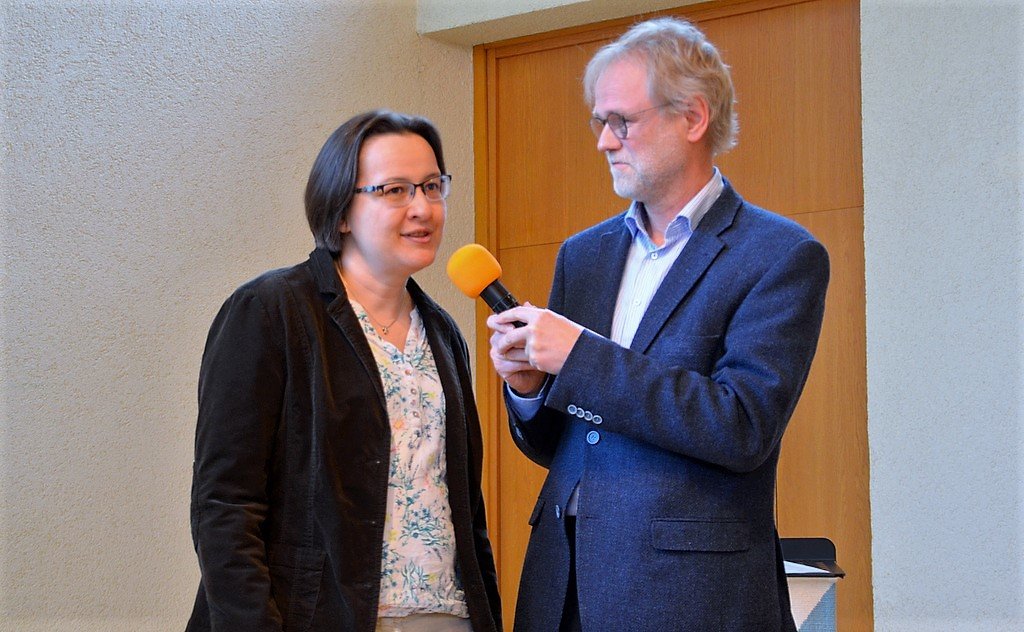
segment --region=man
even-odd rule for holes
[[[713,166],[713,157],[735,145],[732,80],[716,49],[688,22],[665,18],[639,24],[598,52],[588,65],[584,82],[598,148],[607,155],[616,193],[633,201],[627,211],[568,239],[559,251],[547,310],[527,305],[490,317],[492,362],[509,387],[506,393],[514,441],[528,457],[550,470],[530,519],[532,531],[521,578],[515,625],[517,631],[586,630],[688,630],[706,632],[795,630],[772,509],[781,438],[806,379],[819,336],[828,276],[828,257],[822,245],[797,224],[745,202]]]

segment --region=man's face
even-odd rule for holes
[[[658,107],[664,104],[651,102],[647,84],[647,69],[639,61],[628,58],[611,63],[599,77],[595,85],[595,98],[593,114],[603,119],[614,113],[621,115],[627,120],[627,138],[619,139],[608,125],[599,134],[597,147],[607,155],[613,180],[613,188],[618,196],[656,206],[683,176],[688,150],[686,139],[686,117]]]

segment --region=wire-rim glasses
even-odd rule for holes
[[[595,137],[600,138],[606,125],[609,127],[614,135],[620,140],[626,140],[628,136],[628,124],[636,121],[637,116],[646,112],[671,105],[671,103],[666,103],[654,106],[625,115],[614,112],[610,113],[604,118],[594,115],[588,120]]]
[[[442,174],[427,179],[419,183],[398,180],[382,184],[365,186],[354,189],[354,193],[373,193],[391,207],[398,208],[411,204],[415,196],[417,188],[421,190],[428,201],[438,202],[447,198],[451,189],[451,174]]]

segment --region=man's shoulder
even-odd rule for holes
[[[625,211],[623,211],[601,222],[583,230],[573,235],[564,241],[566,245],[588,245],[595,241],[599,241],[607,234],[614,234],[620,231],[627,231],[624,221]]]
[[[763,240],[775,243],[796,242],[815,239],[811,233],[803,226],[789,217],[766,209],[746,201],[742,200],[734,221],[732,228],[745,238],[749,238],[759,242]]]

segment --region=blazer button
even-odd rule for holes
[[[578,409],[575,414],[578,418],[584,418],[584,417],[586,413],[587,412],[582,409]]]
[[[594,416],[591,411],[586,411],[584,415],[584,419],[587,421],[592,421],[592,420]]]
[[[560,505],[556,504],[555,507],[555,514],[557,519],[560,519],[562,515],[562,511]]]
[[[602,423],[603,422],[603,418],[599,415],[594,415],[592,420],[594,424],[598,425]]]
[[[567,413],[571,415],[575,415],[578,409],[577,405],[571,404],[567,406]]]
[[[597,444],[600,440],[600,434],[596,431],[592,430],[587,433],[586,438],[587,443],[591,445]]]

